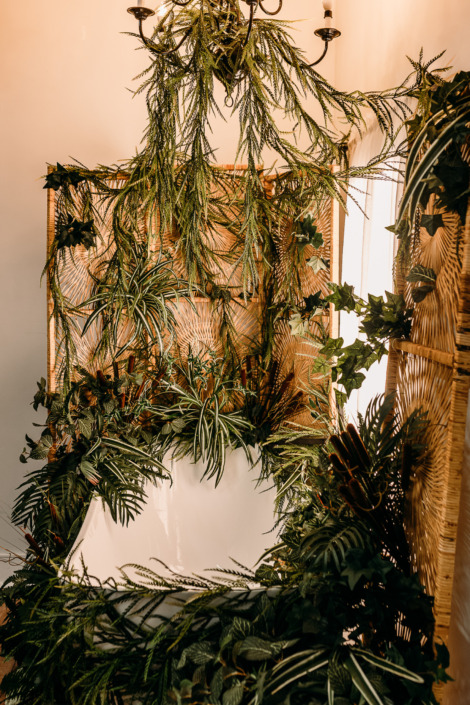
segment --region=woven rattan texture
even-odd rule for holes
[[[428,592],[435,596],[436,638],[447,639],[450,617],[455,549],[458,519],[466,417],[470,379],[470,208],[463,228],[457,215],[442,212],[443,224],[432,238],[424,228],[416,227],[411,245],[409,268],[418,264],[433,268],[437,276],[435,289],[421,303],[413,304],[411,297],[411,285],[401,280],[398,285],[410,305],[414,306],[411,342],[397,342],[389,357],[387,391],[397,391],[397,407],[403,420],[418,407],[427,413],[429,424],[426,437],[427,449],[422,461],[415,469],[408,496],[407,531],[416,568]],[[426,210],[429,214],[436,212],[432,201]]]
[[[213,222],[205,236],[207,243],[214,254],[212,271],[216,285],[229,288],[231,300],[228,304],[197,294],[190,303],[181,298],[173,303],[176,324],[174,336],[164,335],[165,344],[175,357],[185,359],[190,354],[204,357],[211,350],[222,357],[223,349],[220,333],[225,308],[230,313],[236,335],[237,353],[241,361],[265,335],[263,313],[265,304],[262,292],[252,289],[249,301],[244,300],[239,261],[243,245],[229,229]],[[58,278],[61,291],[68,304],[67,318],[71,326],[76,364],[91,371],[109,371],[112,361],[110,357],[96,355],[96,349],[102,335],[101,325],[98,319],[82,336],[83,325],[91,311],[81,310],[78,315],[76,308],[92,294],[95,281],[104,262],[112,255],[114,246],[109,241],[111,210],[109,202],[106,207],[97,200],[94,205],[98,218],[101,237],[96,246],[87,250],[83,247],[64,248],[60,254]],[[334,209],[332,201],[328,200],[323,205],[316,224],[325,242],[319,250],[307,245],[302,254],[302,267],[296,267],[292,276],[297,277],[304,298],[319,291],[329,294],[327,283],[331,280],[333,224]],[[316,379],[311,375],[316,349],[301,338],[292,335],[288,322],[281,322],[276,329],[273,354],[278,363],[277,379],[281,382],[292,370],[295,374],[295,383],[298,389],[305,390]],[[61,367],[64,357],[62,327],[54,321],[50,279],[48,285],[48,378],[51,391],[60,385]],[[278,225],[273,237],[276,250],[275,276],[286,288],[290,288],[288,259],[295,248],[294,224],[287,220]],[[162,250],[171,261],[175,273],[183,279],[187,279],[187,269],[176,229],[163,235],[161,243],[149,244],[157,251]],[[235,205],[240,197],[237,176],[244,168],[227,165],[220,168],[233,176],[233,194],[216,192],[215,196],[221,196],[222,209],[235,224],[240,217]],[[55,237],[58,216],[58,199],[54,191],[49,190],[48,207],[48,252]],[[305,262],[315,254],[330,263],[330,269],[320,271],[316,274]],[[312,417],[305,410],[290,420],[308,426]],[[275,179],[266,179],[265,186],[268,196],[272,195],[275,185]],[[124,345],[128,332],[124,325],[119,342]],[[119,187],[124,181],[114,180],[111,186]],[[257,268],[261,273],[262,265],[260,260]],[[152,218],[159,219],[156,212]]]

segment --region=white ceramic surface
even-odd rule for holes
[[[254,566],[266,548],[275,543],[275,535],[272,531],[275,522],[274,513],[275,490],[269,480],[258,485],[259,466],[251,467],[242,448],[228,452],[223,476],[217,488],[214,480],[201,480],[205,468],[202,463],[192,463],[186,459],[175,461],[168,457],[163,461],[171,473],[174,482],[159,481],[157,486],[147,483],[148,501],[142,513],[126,527],[114,522],[99,498],[93,500],[71,553],[70,567],[82,574],[82,559],[89,574],[103,581],[111,577],[118,579],[122,576],[118,569],[126,564],[137,564],[148,567],[162,575],[168,574],[161,564],[153,559],[161,560],[174,572],[184,575],[198,574],[210,576],[210,569],[235,567],[231,558],[250,568]],[[135,577],[134,571],[128,568],[127,573]]]

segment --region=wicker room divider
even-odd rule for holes
[[[456,540],[459,515],[460,493],[468,399],[470,384],[470,205],[464,227],[457,215],[441,212],[444,224],[432,238],[425,229],[416,225],[413,235],[409,261],[405,271],[418,264],[433,268],[437,276],[435,289],[421,303],[413,304],[411,297],[411,285],[398,276],[397,290],[405,295],[408,305],[414,306],[410,341],[394,341],[389,354],[386,392],[397,391],[396,405],[401,418],[405,418],[414,410],[420,408],[427,413],[429,424],[426,434],[427,449],[420,464],[415,469],[409,488],[407,530],[414,562],[421,580],[429,593],[435,596],[435,637],[447,643],[450,620]],[[437,213],[432,201],[426,210],[427,214]]]
[[[88,250],[81,246],[62,250],[59,273],[61,289],[70,302],[68,317],[73,323],[78,365],[92,371],[100,368],[103,372],[111,366],[111,360],[96,359],[93,353],[101,333],[99,325],[92,326],[83,337],[81,331],[89,311],[81,311],[79,316],[74,308],[90,296],[93,288],[93,274],[98,272],[102,258],[109,256],[109,234],[110,214],[104,215],[101,230],[101,240],[96,247]],[[175,310],[176,326],[175,344],[179,355],[186,357],[190,349],[193,355],[209,348],[223,354],[219,334],[220,310],[209,297],[197,295],[192,298],[192,305],[181,299]],[[340,206],[332,198],[324,202],[317,224],[325,243],[319,251],[308,245],[308,251],[330,261],[330,269],[314,273],[310,267],[304,267],[301,274],[303,297],[321,290],[324,295],[329,294],[328,281],[338,281],[339,245],[338,227]],[[227,285],[229,276],[232,299],[230,303],[238,336],[237,347],[241,360],[251,341],[263,334],[261,313],[263,305],[262,295],[255,292],[248,302],[243,300],[240,272],[221,260],[221,273],[216,281],[222,286]],[[313,364],[314,347],[292,334],[287,321],[279,327],[275,353],[279,363],[278,379],[293,369],[298,387],[308,383],[309,374]],[[54,305],[51,289],[51,281],[49,276],[47,286],[48,310],[48,330],[47,375],[49,391],[54,391],[60,382],[58,378],[62,355],[62,332],[53,315]],[[285,275],[285,259],[288,255],[287,241],[292,237],[292,223],[282,223],[278,230],[276,246],[279,254],[275,273],[280,281]],[[170,254],[175,272],[182,278],[186,277],[185,263],[179,252],[175,233],[166,233],[164,237],[164,247]],[[56,235],[58,194],[53,190],[48,189],[48,213],[47,242],[48,254]],[[220,227],[208,235],[212,246],[223,255],[233,249],[234,235],[224,228]],[[331,307],[329,322],[331,335],[338,335],[338,316]],[[223,165],[218,168],[237,175],[247,168],[242,165]],[[264,183],[268,198],[275,187],[275,176],[265,177]],[[293,419],[298,423],[309,425],[311,417],[308,411]],[[112,186],[122,185],[127,177],[123,174],[112,178]],[[96,202],[95,207],[100,211],[100,205]]]

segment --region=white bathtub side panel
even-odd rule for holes
[[[142,513],[126,527],[115,523],[99,498],[93,500],[72,552],[70,565],[80,573],[82,558],[90,575],[104,580],[110,577],[119,578],[119,568],[128,563],[143,565],[161,573],[166,573],[161,565],[151,558],[160,559],[174,571],[181,574],[202,573],[207,569],[219,567],[233,568],[232,557],[247,567],[253,567],[265,549],[275,543],[275,535],[272,531],[275,522],[274,511],[275,490],[269,480],[258,486],[259,466],[251,468],[242,448],[228,454],[225,471],[217,488],[213,479],[200,481],[205,468],[201,463],[194,464],[185,459],[167,462],[173,478],[173,485],[166,481],[159,481],[157,486],[147,483],[148,501]]]

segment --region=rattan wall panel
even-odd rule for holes
[[[238,176],[244,168],[224,165],[222,171],[232,174],[232,194],[222,190],[231,182],[222,179],[215,196],[228,196],[229,205],[221,206],[224,217],[228,208],[231,224],[229,228],[219,225],[214,217],[204,238],[214,255],[209,266],[216,284],[229,289],[231,300],[225,303],[210,299],[211,291],[196,291],[191,303],[181,298],[172,304],[175,316],[174,334],[164,333],[165,346],[177,358],[185,359],[189,354],[205,356],[210,349],[222,357],[223,347],[221,328],[225,307],[231,314],[237,354],[241,361],[265,335],[263,313],[263,292],[251,288],[248,301],[244,300],[241,271],[241,259],[244,244],[237,235],[237,226],[241,221],[241,196]],[[92,294],[94,285],[102,267],[115,251],[110,239],[112,208],[96,198],[93,204],[100,233],[97,246],[88,250],[80,246],[61,250],[58,271],[58,283],[67,303],[67,322],[71,329],[75,364],[94,372],[109,370],[113,359],[107,354],[95,354],[104,330],[99,319],[82,335],[86,317],[92,312],[76,308]],[[320,291],[325,295],[329,293],[328,284],[334,271],[333,254],[337,248],[333,243],[337,212],[332,199],[324,202],[316,224],[325,242],[319,250],[307,245],[302,254],[302,262],[294,274],[300,283],[303,298]],[[273,355],[279,364],[277,379],[282,381],[293,369],[297,388],[304,391],[318,379],[312,373],[316,348],[293,334],[286,320],[276,324]],[[187,278],[184,243],[176,229],[163,234],[159,242],[151,234],[158,231],[158,214],[148,209],[146,221],[139,226],[143,239],[148,239],[150,250],[171,260],[175,273],[183,279]],[[64,357],[64,336],[61,321],[54,320],[53,311],[54,306],[49,277],[48,282],[48,373],[49,389],[54,390],[60,382]],[[288,259],[292,254],[292,244],[295,240],[293,222],[285,219],[274,234],[275,252],[272,272],[287,294],[291,285],[287,277]],[[59,214],[60,192],[48,191],[48,253],[55,237]],[[330,265],[316,274],[305,262],[314,255],[319,256]],[[265,183],[266,194],[270,197],[276,188],[275,178],[266,178]],[[310,425],[310,412],[303,412],[293,420],[303,425]],[[129,328],[123,325],[118,344],[124,344],[129,337]],[[124,177],[112,180],[112,187],[123,186]],[[258,270],[262,271],[262,252],[257,254]],[[333,319],[331,315],[321,321],[328,327]],[[127,350],[122,357],[130,355]]]
[[[397,391],[397,409],[404,420],[414,409],[420,408],[428,413],[427,453],[412,477],[408,498],[408,514],[407,529],[416,568],[427,590],[435,596],[436,637],[447,641],[451,612],[452,590],[458,520],[466,418],[470,380],[470,208],[463,228],[456,215],[442,213],[444,227],[439,228],[432,238],[424,228],[417,228],[411,246],[411,260],[408,267],[418,264],[433,268],[437,275],[435,291],[414,307],[411,342],[397,341],[389,356],[387,391]],[[411,304],[411,285],[404,284],[401,289]],[[431,203],[426,212],[433,212]]]

